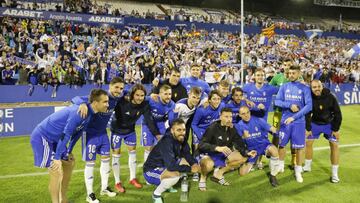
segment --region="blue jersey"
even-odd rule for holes
[[[170,102],[167,104],[163,103],[160,98],[161,97],[158,97],[158,101],[155,101],[151,98],[148,99],[150,107],[152,117],[155,122],[164,122],[168,119],[168,115],[170,111],[174,109],[175,105],[175,104],[171,99]]]
[[[235,126],[237,130],[239,135],[243,138],[247,145],[249,149],[250,150],[254,150],[258,146],[269,143],[268,136],[267,136],[269,131],[270,131],[271,126],[263,119],[253,116],[251,116],[250,121],[246,122],[242,120],[238,122]],[[244,131],[248,131],[249,135],[248,137],[244,137]]]
[[[268,116],[268,111],[270,107],[273,95],[274,95],[278,92],[279,88],[268,84],[263,84],[262,88],[257,88],[255,84],[256,83],[248,83],[250,84],[246,84],[243,88],[244,93],[247,95],[247,99],[248,99],[253,102],[254,102],[256,107],[260,104],[263,104],[265,107],[264,112],[261,112],[257,113],[257,111],[262,111],[258,109],[252,109],[253,116],[256,116],[262,118],[266,121]]]
[[[199,136],[200,135],[202,135],[210,124],[219,119],[221,109],[224,108],[225,104],[221,102],[217,109],[212,109],[214,108],[209,105],[205,108],[202,106],[199,107],[195,112],[194,117],[192,123],[192,128],[194,133]]]
[[[85,119],[81,118],[79,114],[77,113],[79,105],[72,105],[72,106],[64,108],[52,114],[46,118],[36,127],[41,133],[44,137],[44,138],[50,142],[57,143],[56,151],[55,154],[54,159],[59,160],[62,154],[67,152],[71,153],[72,150],[77,140],[81,137],[82,133],[81,133],[87,126],[90,120],[94,113],[90,105],[88,105],[89,111],[88,115]],[[70,140],[69,148],[67,151],[67,145]]]
[[[211,90],[209,84],[206,82],[200,79],[193,77],[189,77],[185,78],[181,78],[180,82],[186,89],[188,93],[192,87],[198,87],[204,92],[208,95],[209,94]]]
[[[276,97],[275,101],[275,105],[282,108],[283,110],[282,118],[281,122],[283,123],[287,118],[292,117],[294,118],[294,122],[303,123],[305,123],[305,114],[306,114],[312,110],[312,101],[311,92],[308,86],[305,85],[299,82],[289,82],[287,83],[282,85]],[[290,108],[292,104],[293,104],[297,105],[300,110],[298,112],[294,113],[292,112]]]
[[[86,130],[87,134],[87,136],[96,136],[106,134],[106,129],[108,125],[110,119],[113,114],[115,107],[117,103],[121,97],[115,97],[110,94],[110,92],[108,92],[109,100],[109,104],[108,111],[103,113],[98,113],[94,115],[91,119],[89,124]],[[83,103],[88,103],[88,96],[84,96],[80,97],[79,96],[72,99],[72,103],[79,105]]]
[[[243,99],[238,105],[235,101],[231,100],[227,103],[226,103],[225,107],[230,108],[232,111],[232,123],[237,123],[241,118],[239,116],[239,111],[240,107],[245,106],[247,106],[246,102]]]

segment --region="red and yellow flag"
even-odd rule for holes
[[[270,38],[275,35],[275,26],[274,24],[269,27],[262,29],[261,35],[265,36],[269,38]]]

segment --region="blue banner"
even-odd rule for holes
[[[110,24],[117,28],[121,28],[125,26],[138,25],[144,25],[162,27],[167,27],[170,29],[175,29],[180,24],[185,27],[189,30],[194,26],[198,29],[204,29],[208,31],[214,30],[218,30],[230,32],[240,32],[240,25],[233,25],[195,22],[178,21],[147,19],[131,17],[117,17],[109,15],[97,15],[74,13],[68,13],[44,11],[38,11],[19,9],[8,8],[0,7],[0,16],[8,16],[24,18],[35,18],[47,20],[72,21],[94,25],[99,26],[105,24]],[[360,39],[360,34],[333,32],[324,32],[322,36],[325,37],[331,37],[351,39]],[[304,30],[275,29],[275,33],[281,35],[294,35],[298,37],[306,37]],[[244,32],[249,35],[253,35],[261,33],[262,28],[257,26],[244,26]]]
[[[49,115],[54,112],[54,107],[30,107],[26,108],[0,108],[0,137],[9,136],[29,135],[35,127],[40,122]]]
[[[25,18],[32,18],[48,20],[69,21],[77,21],[75,22],[94,24],[94,23],[99,24],[110,24],[115,26],[118,25],[123,25],[124,23],[124,18],[120,17],[111,16],[97,15],[82,14],[74,13],[50,12],[51,11],[38,11],[18,9],[1,7],[0,10],[0,16],[7,16]]]
[[[360,104],[360,93],[358,85],[350,84],[343,84],[335,85],[337,84],[333,84],[329,86],[332,93],[333,92],[337,98],[340,105],[347,105]]]

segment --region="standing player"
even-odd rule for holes
[[[209,94],[210,90],[211,90],[209,84],[204,81],[200,79],[202,68],[200,65],[193,64],[190,69],[190,73],[191,75],[190,77],[182,78],[180,80],[181,85],[183,85],[186,89],[188,93],[192,87],[199,87],[203,93]],[[153,82],[153,85],[156,86],[159,84],[159,79],[157,78],[155,78]]]
[[[175,108],[169,113],[169,124],[171,125],[172,121],[178,118],[182,119],[185,123],[186,127],[186,133],[185,140],[187,141],[189,136],[192,120],[194,114],[199,104],[201,95],[201,89],[197,87],[192,87],[190,90],[188,97],[180,100],[175,104]]]
[[[185,87],[180,83],[180,73],[179,69],[175,68],[173,68],[172,70],[171,68],[171,73],[169,79],[162,81],[153,88],[152,93],[155,94],[159,94],[159,90],[162,85],[168,85],[170,86],[172,91],[172,95],[171,100],[175,102],[179,101],[179,100],[187,97],[187,91]]]
[[[282,66],[283,72],[276,74],[271,80],[269,84],[274,86],[279,87],[288,82],[289,82],[288,77],[289,73],[289,69],[293,62],[291,59],[288,58],[283,61]],[[273,126],[277,128],[278,130],[280,127],[280,123],[282,115],[282,111],[281,108],[275,105],[274,107],[273,122]],[[291,156],[292,154],[291,161],[291,169],[292,167],[293,169],[296,164],[296,155],[295,150],[291,148]],[[273,136],[273,138],[272,143],[277,146],[279,145],[279,138],[275,136]]]
[[[145,101],[146,90],[144,86],[140,84],[136,84],[132,87],[129,98],[122,97],[118,102],[115,108],[115,113],[111,122],[111,145],[113,153],[112,156],[112,168],[114,173],[115,181],[115,189],[121,192],[125,192],[125,189],[122,185],[120,179],[120,151],[122,139],[127,146],[129,154],[129,158],[128,162],[130,171],[130,181],[129,183],[139,189],[142,188],[142,184],[140,184],[136,178],[136,138],[135,127],[136,121],[141,117],[139,116],[144,115],[144,119],[148,127],[152,134],[156,136],[160,136],[159,130],[157,128],[154,122],[150,111],[150,107],[148,101]]]
[[[101,195],[108,195],[109,197],[113,197],[116,195],[108,186],[108,180],[110,172],[110,144],[106,128],[111,117],[114,111],[114,109],[121,96],[123,93],[124,86],[124,82],[122,78],[115,77],[110,81],[108,94],[109,98],[109,107],[107,112],[96,114],[91,120],[87,129],[86,128],[86,133],[83,137],[83,159],[86,163],[84,172],[84,176],[85,182],[88,198],[87,202],[98,202],[97,198],[93,192],[94,170],[95,163],[96,159],[96,154],[100,154],[101,156],[100,174],[101,178]],[[86,97],[76,97],[71,101],[76,104],[86,103],[89,99]],[[81,104],[79,110],[81,115],[86,115],[87,111],[87,105]]]
[[[201,106],[195,111],[194,117],[192,122],[193,138],[193,145],[194,143],[196,149],[206,129],[207,129],[210,124],[219,119],[221,110],[225,105],[221,101],[221,97],[220,93],[216,90],[212,90],[209,95],[208,99],[209,101],[209,105],[205,108]]]
[[[156,101],[149,97],[149,103],[152,116],[156,124],[160,134],[156,135],[152,134],[150,130],[146,121],[142,125],[142,144],[145,148],[144,153],[144,163],[153,147],[161,138],[165,133],[168,123],[165,122],[168,120],[169,111],[170,112],[175,108],[175,103],[171,100],[172,90],[169,85],[162,85],[159,90],[159,96]]]
[[[291,143],[291,147],[295,149],[296,155],[295,175],[297,182],[302,183],[303,181],[302,175],[303,149],[305,146],[305,115],[312,110],[312,103],[311,94],[309,88],[303,84],[297,81],[300,75],[300,66],[291,66],[289,69],[289,80],[292,81],[281,86],[279,91],[276,97],[275,105],[283,109],[283,116],[282,116],[279,134],[280,141],[279,148],[280,170],[282,173],[284,170],[284,160],[286,152],[285,147],[290,139]]]
[[[339,131],[341,124],[342,120],[342,116],[340,108],[337,100],[333,94],[331,94],[330,89],[324,88],[320,80],[313,80],[311,83],[312,97],[312,101],[313,107],[312,112],[307,115],[306,124],[306,131],[307,137],[305,153],[305,166],[303,167],[304,171],[311,171],[311,166],[313,154],[313,143],[315,139],[319,139],[320,134],[323,133],[326,139],[329,141],[331,153],[330,158],[332,166],[332,175],[330,181],[333,183],[338,183],[340,180],[338,176],[339,158],[339,154],[338,143],[340,135]]]
[[[239,114],[239,110],[241,106],[246,106],[246,104],[245,100],[241,99],[243,98],[243,91],[240,87],[236,87],[232,89],[231,100],[226,103],[225,107],[230,108],[232,111],[232,116],[233,114],[232,121],[234,124],[238,122],[239,122],[240,119]]]
[[[53,203],[67,202],[66,194],[71,175],[74,165],[72,150],[76,142],[82,134],[82,132],[87,126],[92,116],[99,112],[106,112],[108,107],[108,97],[106,91],[99,89],[95,89],[91,91],[89,99],[90,104],[88,106],[90,112],[86,118],[81,118],[77,113],[79,106],[77,105],[72,105],[54,113],[41,122],[32,132],[30,140],[34,154],[35,167],[36,166],[49,169],[50,180],[49,185],[49,189]],[[67,149],[67,146],[70,141],[71,143]]]
[[[152,196],[155,203],[162,203],[161,195],[165,191],[169,189],[173,186],[179,181],[180,177],[180,173],[187,172],[197,173],[200,172],[200,168],[195,159],[191,156],[190,152],[190,148],[188,144],[185,140],[185,135],[186,129],[184,120],[179,119],[175,119],[172,123],[170,130],[165,135],[154,148],[150,153],[148,158],[144,164],[143,170],[144,172],[144,177],[149,183],[157,186]]]
[[[253,108],[251,112],[253,117],[254,116],[264,119],[266,122],[267,120],[269,107],[270,107],[273,95],[277,93],[279,88],[276,87],[271,85],[267,84],[264,83],[265,77],[265,73],[263,69],[256,69],[255,72],[254,76],[255,80],[255,83],[249,83],[244,85],[243,90],[247,95],[247,99],[255,103],[256,108]]]
[[[268,132],[276,133],[276,128],[270,125],[264,120],[255,116],[252,116],[248,107],[244,106],[239,109],[239,114],[242,120],[237,124],[235,126],[239,135],[242,136],[249,150],[256,150],[257,154],[254,158],[248,158],[247,163],[242,166],[239,171],[240,175],[244,175],[248,173],[256,162],[260,155],[265,155],[270,156],[270,174],[269,176],[271,185],[275,187],[278,186],[276,176],[279,171],[279,158],[278,151],[277,147],[270,143],[267,136]]]

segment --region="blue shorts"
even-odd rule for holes
[[[321,133],[323,133],[325,138],[331,142],[338,142],[335,136],[332,135],[331,124],[322,125],[314,124],[316,123],[311,123],[311,129],[312,135],[307,137],[308,140],[312,140],[319,139]]]
[[[116,149],[120,149],[122,140],[124,139],[124,143],[129,146],[136,146],[136,134],[137,133],[133,132],[125,135],[120,135],[112,133],[111,138],[111,147],[113,150]]]
[[[143,124],[142,127],[141,142],[142,146],[152,146],[156,145],[158,141],[155,135],[153,135],[147,125]],[[157,126],[161,135],[164,135],[166,130],[164,123],[163,122],[161,123],[157,123]]]
[[[55,154],[57,143],[52,143],[48,141],[42,136],[39,134],[33,134],[37,132],[35,131],[34,131],[31,136],[31,140],[30,140],[32,147],[32,148],[34,155],[34,165],[41,168],[46,168],[50,167],[52,161]]]
[[[279,133],[280,142],[279,146],[281,147],[285,147],[288,143],[290,140],[291,144],[291,148],[296,149],[301,149],[305,147],[305,123],[291,123],[288,125],[283,124],[285,123],[281,123]]]
[[[100,154],[102,156],[110,156],[110,144],[109,139],[107,133],[102,134],[98,135],[92,135],[88,133],[84,132],[82,142],[82,146],[83,154],[82,152],[83,157],[82,157],[84,161],[95,161],[96,159],[96,154]]]
[[[205,156],[209,156],[213,161],[214,163],[214,167],[225,167],[226,165],[226,161],[227,157],[222,153],[207,153],[205,154],[200,154],[201,158]]]
[[[266,151],[269,150],[267,149],[273,145],[269,142],[270,143],[267,143],[257,146],[254,148],[249,148],[249,151],[254,150],[256,150],[257,154],[256,156],[252,158],[253,157],[249,157],[247,161],[247,163],[251,163],[252,164],[256,163],[257,159],[262,155],[266,155]]]
[[[143,173],[145,180],[149,183],[155,185],[159,185],[161,182],[161,175],[165,169],[166,168],[160,167],[154,169]]]
[[[197,134],[195,134],[194,130],[193,133],[193,141],[192,139],[193,144],[199,144],[204,134],[206,129],[202,129],[199,135]]]

